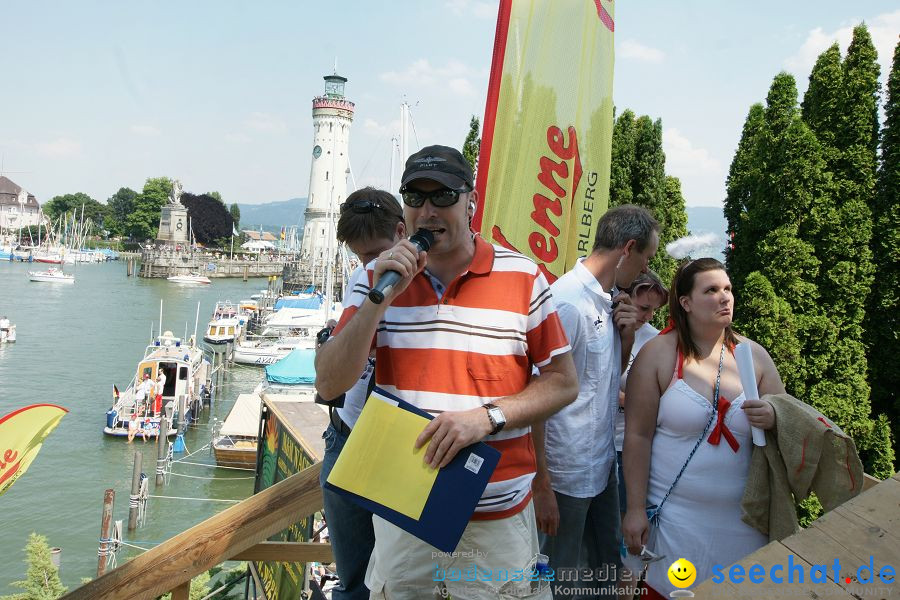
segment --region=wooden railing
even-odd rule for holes
[[[302,562],[329,562],[333,560],[330,544],[266,542],[267,538],[288,527],[300,519],[321,510],[323,502],[319,478],[322,463],[318,463],[217,514],[64,596],[62,600],[150,600],[171,591],[173,600],[188,600],[192,578],[227,560]]]

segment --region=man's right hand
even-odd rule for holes
[[[559,522],[559,511],[555,493],[552,489],[548,474],[542,476],[539,472],[535,477],[532,483],[532,489],[535,515],[538,531],[553,536],[557,534]]]
[[[407,288],[416,274],[423,270],[427,262],[427,253],[419,250],[415,245],[404,239],[399,242],[393,247],[381,253],[376,260],[374,268],[373,284],[377,284],[382,275],[388,271],[396,271],[402,276],[401,280],[397,282],[385,296],[384,304],[388,305]]]

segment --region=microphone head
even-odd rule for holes
[[[416,245],[423,251],[428,252],[434,241],[433,233],[429,230],[424,228],[419,228],[414,235],[409,238],[409,241]]]

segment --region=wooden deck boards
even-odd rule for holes
[[[745,578],[740,584],[727,580],[719,585],[708,580],[692,590],[698,599],[721,599],[834,598],[839,599],[900,598],[900,588],[896,580],[900,566],[900,474],[896,474],[819,518],[806,529],[780,542],[773,542],[736,564],[744,566]],[[785,577],[783,584],[770,581],[769,570],[773,565],[787,565],[788,555],[794,555],[793,563],[804,565],[804,582],[800,583],[795,575],[793,584],[787,581],[787,571],[775,574]],[[868,564],[871,556],[875,572],[872,582],[862,584],[856,579],[859,566]],[[766,573],[763,583],[753,583],[746,578],[746,573],[753,564],[763,565]],[[827,583],[810,582],[810,568],[815,565],[826,566]],[[886,564],[895,570],[893,583],[884,583],[876,576]],[[835,579],[834,568],[835,558],[840,562],[839,576]],[[859,574],[865,579],[869,574],[867,568]]]

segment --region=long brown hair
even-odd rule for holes
[[[711,258],[703,258],[683,263],[678,269],[672,281],[669,298],[669,312],[671,325],[677,336],[678,346],[682,353],[687,358],[700,359],[700,350],[691,337],[686,312],[678,300],[682,297],[690,295],[693,290],[697,273],[716,270],[726,271],[725,266],[718,260]],[[730,324],[725,328],[724,339],[728,347],[733,349],[739,341]]]

